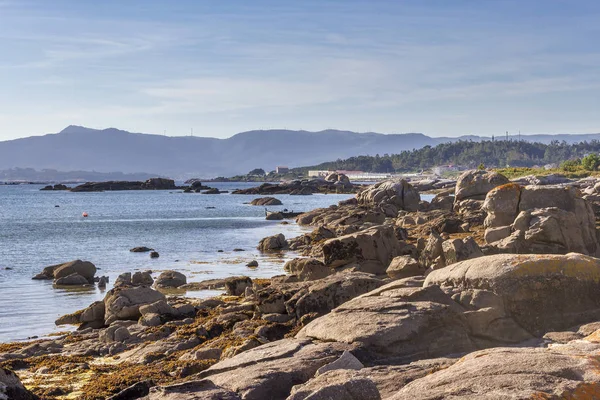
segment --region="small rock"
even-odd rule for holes
[[[150,258],[157,258],[159,257],[159,253],[155,251],[151,251],[153,252],[150,252]]]
[[[254,261],[249,262],[246,266],[250,268],[255,268],[259,266],[258,262],[256,260],[252,260]]]

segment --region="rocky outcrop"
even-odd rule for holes
[[[56,184],[54,185],[48,185],[40,189],[42,191],[60,191],[69,190],[70,188],[65,185],[61,184]]]
[[[285,194],[298,195],[309,195],[315,193],[355,193],[362,187],[349,182],[339,181],[328,181],[319,177],[318,179],[313,179],[295,180],[287,182],[283,182],[278,184],[269,183],[265,183],[257,187],[253,188],[237,190],[232,192],[234,194],[271,195]]]
[[[416,211],[418,207],[420,199],[420,195],[407,181],[403,180],[392,180],[381,182],[369,187],[357,194],[358,204],[362,206],[379,209],[388,216],[395,217],[399,210]]]
[[[375,363],[409,361],[424,358],[431,358],[456,353],[472,351],[476,349],[469,336],[468,325],[458,306],[437,287],[424,288],[407,286],[401,281],[396,281],[359,297],[349,300],[326,315],[311,322],[300,331],[297,337],[356,344],[359,359]]]
[[[177,188],[174,181],[175,180],[163,178],[151,178],[144,182],[138,181],[118,181],[96,182],[88,182],[70,189],[73,192],[95,192],[108,191],[131,190],[171,190]]]
[[[394,400],[435,400],[444,398],[481,399],[586,399],[600,398],[600,374],[597,367],[596,354],[585,351],[579,351],[556,349],[526,348],[499,348],[471,353],[448,368],[438,371],[409,383],[389,399]]]
[[[496,172],[481,170],[471,170],[463,173],[458,179],[455,189],[455,197],[456,201],[461,201],[469,199],[474,200],[484,200],[489,191],[496,187],[510,183],[510,181],[504,176]]]
[[[108,325],[114,321],[119,320],[137,320],[141,317],[140,306],[150,304],[160,300],[166,300],[165,296],[159,292],[144,286],[134,287],[121,286],[111,289],[104,298],[105,310],[105,324]]]
[[[282,205],[282,203],[279,199],[272,197],[262,197],[264,198],[259,198],[255,199],[250,202],[251,205],[260,206],[273,206]]]
[[[523,329],[530,335],[541,336],[546,332],[562,330],[580,323],[600,320],[600,298],[597,294],[600,289],[600,259],[590,257],[575,253],[564,255],[522,255],[506,254],[492,255],[456,263],[444,268],[432,272],[427,276],[424,286],[439,287],[456,298],[459,303],[470,309],[475,309],[470,318],[479,317],[477,328],[479,335],[498,340],[510,341],[510,337],[516,336],[520,341],[527,337]]]
[[[577,188],[561,186],[528,186],[524,187],[514,184],[509,184],[497,188],[489,192],[482,208],[488,213],[485,222],[486,232],[485,237],[487,241],[507,252],[520,253],[558,253],[577,252],[590,255],[597,255],[600,249],[597,240],[594,211],[589,203],[583,199]]]
[[[406,243],[399,241],[396,237],[393,226],[379,226],[327,240],[322,244],[323,260],[325,265],[332,268],[337,268],[346,265],[355,263],[361,271],[378,274],[385,274],[387,268],[394,257],[410,252],[410,248]]]

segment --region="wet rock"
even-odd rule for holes
[[[55,280],[54,283],[57,286],[75,286],[88,285],[89,281],[85,278],[77,273],[74,273],[69,275],[61,277]]]
[[[283,214],[279,212],[271,212],[266,215],[266,220],[283,220],[284,218]]]
[[[252,268],[257,268],[259,265],[257,261],[255,260],[250,261],[248,264],[246,264],[247,267]]]
[[[151,251],[150,254],[150,258],[159,258],[159,256],[160,256],[158,252],[154,251]]]

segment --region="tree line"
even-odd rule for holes
[[[503,168],[508,167],[525,167],[542,166],[548,164],[562,164],[566,161],[570,161],[573,166],[581,164],[581,159],[589,155],[594,155],[584,160],[595,159],[600,151],[600,140],[570,144],[565,141],[553,141],[548,144],[533,142],[496,140],[479,142],[459,140],[455,142],[440,144],[434,147],[428,146],[418,149],[399,153],[370,156],[360,156],[323,163],[318,165],[292,169],[293,173],[305,173],[309,170],[355,170],[367,172],[413,172],[443,165],[458,165],[476,169],[481,163],[487,167]],[[593,169],[598,169],[597,163]]]

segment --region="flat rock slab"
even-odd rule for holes
[[[389,399],[394,400],[482,399],[593,399],[600,398],[600,371],[597,360],[598,353],[590,354],[576,352],[568,353],[538,348],[496,348],[472,353],[464,357],[452,366],[411,382]]]

